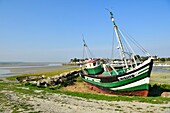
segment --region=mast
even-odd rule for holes
[[[85,55],[84,56],[84,51],[89,59],[90,57],[93,58],[94,58],[94,56],[88,47],[85,41],[84,36],[85,35],[81,35],[83,36],[83,47],[84,45],[83,50],[83,59]]]
[[[119,46],[120,46],[121,52],[124,62],[126,66],[127,69],[128,67],[128,66],[125,54],[123,46],[118,32],[118,28],[116,24],[115,23],[114,19],[113,14],[110,10],[109,12],[110,12],[112,23],[113,21],[114,28],[118,42]]]

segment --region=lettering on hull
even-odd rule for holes
[[[118,77],[119,82],[120,81],[128,79],[135,77],[135,75],[131,74],[133,75],[127,75],[122,77]]]
[[[100,82],[102,80],[98,79],[97,79],[85,76],[85,79],[88,80],[96,82]]]

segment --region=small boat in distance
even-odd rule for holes
[[[148,95],[149,85],[150,76],[153,64],[153,60],[151,56],[149,55],[145,61],[140,61],[134,54],[133,50],[132,53],[127,53],[124,48],[121,38],[122,34],[119,30],[114,20],[114,19],[113,15],[111,11],[109,11],[110,13],[112,22],[114,27],[115,33],[118,43],[118,49],[121,55],[121,59],[122,59],[121,65],[117,66],[113,63],[109,63],[106,59],[91,59],[85,60],[84,65],[81,66],[82,68],[80,75],[85,84],[91,89],[101,93],[107,94],[122,95],[129,95],[142,96],[146,96]],[[87,47],[87,45],[83,39],[84,45],[84,47]],[[148,54],[146,50],[142,50]],[[131,58],[127,58],[128,55]]]

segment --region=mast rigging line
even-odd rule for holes
[[[82,35],[83,37],[83,60],[85,56],[84,52],[85,53],[86,51],[87,57],[91,58],[89,57],[94,58],[94,56],[88,47],[84,39],[84,35]],[[86,50],[86,48],[87,48],[87,49]],[[87,52],[87,50],[88,50],[88,51]]]
[[[112,47],[111,58],[115,57],[114,56],[114,30],[113,32],[112,43]]]
[[[128,39],[135,45],[145,54],[148,56],[151,56],[148,51],[145,50],[143,46],[142,48],[142,44],[141,46],[130,34],[126,32],[126,30],[123,31],[125,32]]]
[[[130,58],[130,60],[132,56],[132,60],[133,59],[136,66],[137,66],[137,63],[134,55],[136,55],[132,48],[131,47],[129,43],[126,39],[124,35],[123,34],[119,28],[119,31],[125,41],[125,42],[127,45],[130,55],[131,55]],[[131,53],[132,51],[132,55]],[[129,51],[129,49],[130,49],[130,50]],[[138,60],[139,60],[139,59],[138,58]]]

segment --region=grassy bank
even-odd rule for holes
[[[45,75],[43,76],[49,77],[53,76],[79,69],[80,68],[75,68],[73,69],[61,70],[53,72],[45,72],[29,74],[24,74],[16,76],[5,78],[0,79],[0,112],[5,112],[3,111],[15,113],[22,112],[30,112],[39,113],[36,109],[37,108],[41,109],[40,106],[39,102],[47,103],[51,104],[51,101],[54,105],[54,103],[62,103],[61,107],[66,105],[65,104],[64,102],[56,102],[57,98],[58,98],[58,94],[63,96],[69,95],[69,96],[71,100],[74,96],[76,98],[75,103],[84,99],[88,102],[93,102],[91,99],[97,100],[97,102],[100,100],[105,100],[105,102],[109,101],[124,102],[131,102],[129,103],[141,102],[142,106],[149,103],[149,106],[153,108],[153,106],[160,106],[163,105],[163,107],[158,107],[163,110],[168,109],[170,109],[170,107],[168,106],[170,102],[170,98],[166,97],[161,97],[160,94],[165,91],[170,92],[170,74],[166,73],[152,73],[151,75],[150,84],[151,82],[150,88],[149,95],[148,97],[132,96],[118,96],[101,94],[91,90],[86,87],[83,83],[80,77],[79,76],[73,84],[66,87],[62,86],[48,86],[43,88],[35,86],[29,83],[24,83],[22,84],[16,81],[16,77],[21,76],[40,76]],[[55,98],[48,97],[51,95],[56,95],[55,100],[56,101],[52,100],[50,100]],[[137,112],[139,108],[142,109],[142,107],[137,107],[136,106]],[[122,111],[121,105],[120,104],[119,107]],[[131,109],[136,105],[132,105]],[[34,105],[35,101],[36,102],[38,103]],[[144,107],[142,111],[145,111]],[[156,107],[153,109],[158,108]],[[50,108],[51,110],[51,105]],[[65,111],[65,106],[64,109]]]
[[[155,104],[166,103],[170,102],[170,98],[161,97],[156,95],[150,95],[150,97],[146,97],[130,96],[113,96],[101,94],[99,94],[91,92],[90,91],[86,86],[80,87],[74,86],[75,85],[70,86],[71,88],[66,90],[65,91],[66,87],[55,87],[51,88],[51,87],[42,88],[38,88],[38,87],[26,84],[21,84],[17,82],[6,82],[2,80],[0,82],[0,90],[6,90],[13,91],[17,93],[22,93],[27,94],[36,95],[35,90],[41,90],[45,91],[42,93],[55,93],[64,94],[68,95],[81,97],[89,99],[103,100],[112,101],[127,101],[134,102],[132,101],[139,102],[144,102],[151,103]],[[166,91],[170,91],[170,84],[169,82],[170,78],[170,74],[164,73],[152,73],[151,76],[151,84],[150,88],[153,89],[155,90],[153,91],[161,90],[161,91],[165,90]],[[54,72],[48,72],[32,74],[23,74],[19,76],[40,76],[38,75],[52,76],[67,72],[68,72],[74,69],[68,69],[70,70],[65,70]],[[14,79],[18,76],[12,76],[14,77],[9,77],[6,79],[11,80],[16,80]],[[83,85],[83,84],[79,77],[77,80],[79,82],[78,86]],[[74,90],[75,87],[77,87],[78,90]],[[79,89],[82,89],[86,91],[82,91]],[[19,88],[21,87],[26,87],[24,88]],[[90,93],[87,93],[88,92]],[[157,97],[154,97],[155,96]]]
[[[43,90],[43,93],[56,93],[63,94],[80,97],[88,99],[104,100],[109,101],[118,101],[143,102],[155,104],[159,104],[166,103],[170,102],[170,98],[163,97],[159,97],[161,96],[156,94],[159,92],[166,91],[170,91],[170,74],[166,73],[152,73],[151,76],[150,82],[151,84],[150,89],[153,90],[154,94],[151,93],[149,96],[151,97],[128,96],[113,96],[109,95],[99,94],[95,92],[91,91],[85,86],[80,78],[77,78],[77,82],[71,86],[65,87],[54,87],[38,88],[38,87],[26,84],[21,84],[17,82],[11,82],[16,79],[17,76],[8,77],[7,80],[11,80],[9,81],[4,81],[2,78],[0,81],[0,89],[1,91],[4,90],[12,91],[18,94],[24,94],[37,95],[37,93],[35,93],[35,90]],[[23,74],[18,76],[39,76],[43,75],[47,77],[50,77],[55,75],[59,75],[59,74],[68,72],[72,70],[76,70],[80,68],[73,68],[75,69],[59,70],[61,71],[51,72],[47,72],[31,74]],[[0,101],[5,101],[3,98],[5,97],[1,94],[0,97]]]
[[[170,81],[169,83],[170,79],[170,73],[162,73],[156,72],[152,72],[151,74],[150,83],[151,85],[158,84],[158,85],[161,84],[166,84],[170,85]]]
[[[121,101],[138,102],[143,102],[155,104],[163,104],[170,102],[170,98],[160,97],[147,97],[131,96],[115,96],[99,94],[86,93],[82,92],[63,91],[59,89],[57,89],[53,90],[48,87],[46,88],[40,88],[29,85],[30,86],[25,86],[24,84],[20,84],[15,82],[16,83],[10,82],[6,82],[0,81],[0,89],[1,91],[6,90],[14,92],[17,94],[27,94],[36,96],[38,94],[34,91],[41,90],[43,90],[42,94],[43,92],[44,96],[46,93],[53,93],[64,94],[74,96],[80,97],[88,99],[104,100],[109,101]],[[1,102],[4,101],[5,101],[5,97],[1,94],[0,96]]]

